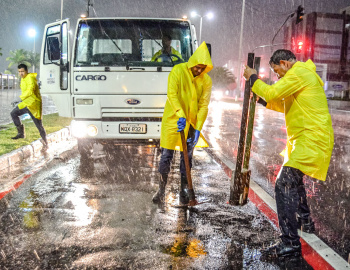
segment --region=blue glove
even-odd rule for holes
[[[195,131],[195,135],[193,143],[194,145],[195,146],[198,142],[200,135],[200,131],[196,130]]]
[[[178,128],[177,132],[180,132],[185,129],[186,125],[186,118],[181,117],[177,122]]]

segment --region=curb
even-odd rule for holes
[[[39,139],[33,142],[29,145],[26,145],[9,153],[0,156],[0,172],[11,169],[11,167],[21,164],[22,162],[26,162],[31,161],[35,158],[41,156],[41,151],[43,146]],[[56,142],[63,141],[61,140],[66,140],[71,137],[70,127],[66,127],[62,129],[53,133],[47,134],[47,138],[49,146]]]
[[[29,144],[31,145],[26,145],[7,154],[0,156],[0,173],[11,173],[11,170],[25,162],[29,163],[34,161],[43,155],[41,151],[43,146],[39,139]],[[5,190],[0,190],[0,200],[4,198],[7,194],[14,190],[18,189],[21,184],[31,176],[40,170],[43,164],[37,168],[33,170],[30,174],[25,174],[12,180],[15,180],[3,189]],[[54,143],[57,143],[62,141],[67,140],[71,137],[70,127],[66,127],[62,129],[53,133],[48,134],[47,137],[49,147],[52,147]]]
[[[306,262],[315,269],[333,269],[350,270],[350,265],[332,249],[314,234],[309,234],[298,230],[302,245],[302,255]],[[277,209],[275,199],[265,191],[252,179],[250,181],[249,200],[256,205],[259,210],[273,223],[278,227]],[[217,162],[221,165],[227,175],[230,179],[234,175],[235,165],[221,153],[212,149],[205,148],[208,154]]]

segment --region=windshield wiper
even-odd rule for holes
[[[126,68],[128,71],[129,67],[128,60],[126,56],[119,46],[116,43],[106,32],[102,26],[100,20],[99,22],[102,34],[106,36],[116,47],[120,52],[124,63],[126,64]]]
[[[149,38],[157,43],[157,45],[158,45],[163,49],[161,49],[163,53],[164,46],[163,48],[163,45],[161,44],[156,40],[145,30],[144,31],[148,37]],[[173,66],[175,65],[173,61],[171,56],[170,56],[169,52],[166,52],[167,55],[170,59]],[[140,34],[142,37],[142,33],[140,29],[139,28]]]

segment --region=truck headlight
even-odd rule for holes
[[[94,137],[92,136],[96,136],[98,132],[98,128],[94,125],[89,125],[87,128],[87,133],[88,135]]]
[[[93,99],[76,99],[76,104],[79,105],[92,105],[93,103]]]

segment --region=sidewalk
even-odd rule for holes
[[[12,122],[12,120],[10,114],[13,108],[11,104],[14,100],[18,100],[20,95],[21,95],[21,90],[19,89],[0,89],[0,125],[4,125]],[[57,111],[53,102],[48,96],[43,96],[43,115],[50,114],[57,112]]]

